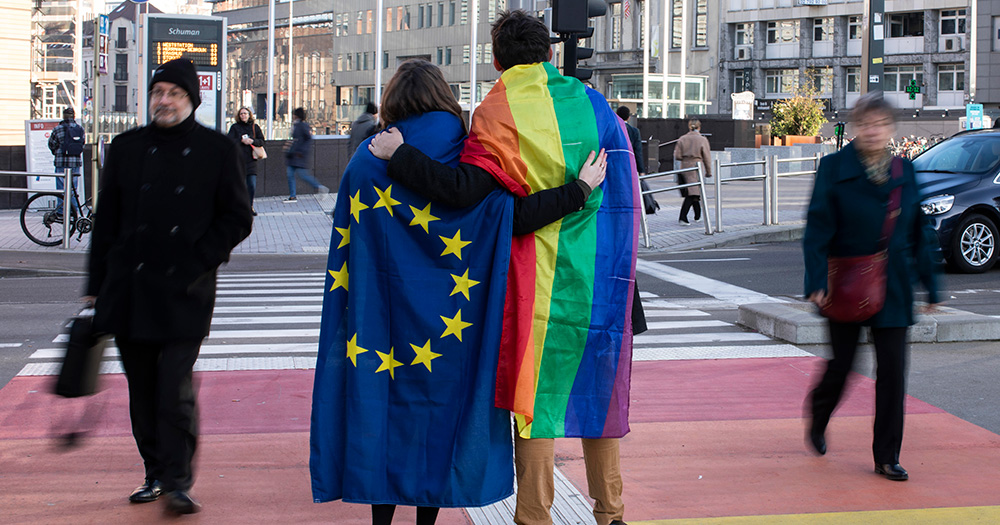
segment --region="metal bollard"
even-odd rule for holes
[[[776,155],[773,155],[768,158],[768,169],[766,173],[767,189],[766,205],[768,208],[767,218],[768,217],[767,225],[774,225],[778,224],[777,213],[777,189],[778,159]]]
[[[716,220],[715,231],[719,233],[723,232],[721,212],[722,207],[721,196],[721,161],[717,158],[713,160],[714,167],[713,172],[715,177],[714,184],[716,204],[715,207],[715,216]]]
[[[699,186],[702,197],[700,200],[702,215],[704,219],[705,229],[705,235],[712,235],[713,233],[711,225],[711,220],[707,203],[707,195],[705,183],[705,176],[704,165],[699,160],[697,164]]]
[[[71,204],[70,199],[72,194],[73,180],[72,171],[69,167],[64,169],[63,210],[63,238],[62,249],[70,249],[70,242]]]

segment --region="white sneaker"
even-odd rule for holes
[[[691,225],[689,221],[683,220],[678,220],[678,224],[682,226],[689,226]]]
[[[318,194],[328,194],[330,191],[328,187],[321,184],[317,190]]]
[[[297,198],[295,197],[289,197],[282,202],[287,203],[295,203],[297,202]]]
[[[692,221],[695,223],[701,223],[702,219],[701,218],[697,218]]]

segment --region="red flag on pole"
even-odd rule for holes
[[[624,18],[627,19],[630,17],[630,8],[631,0],[624,0]]]

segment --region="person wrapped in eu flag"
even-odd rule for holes
[[[494,407],[493,399],[511,238],[513,197],[498,189],[473,207],[459,209],[433,203],[386,177],[386,162],[373,157],[364,143],[347,166],[338,194],[328,264],[313,400],[310,468],[315,502],[337,500],[381,506],[401,504],[422,507],[465,507],[489,505],[513,493],[513,455],[509,412]],[[430,156],[446,164],[457,164],[466,133],[460,110],[438,69],[425,62],[426,67],[403,63],[387,88],[383,103],[406,117],[392,123],[407,132],[412,142]],[[440,92],[415,89],[414,83],[426,77],[429,67]],[[430,112],[444,93],[452,103]]]

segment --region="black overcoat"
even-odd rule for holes
[[[90,255],[87,294],[96,296],[95,328],[130,340],[154,342],[199,340],[207,336],[214,306],[217,267],[228,260],[231,250],[250,234],[252,219],[243,166],[237,146],[225,135],[199,125],[192,117],[172,128],[162,129],[152,125],[131,130],[116,137],[111,144],[102,177]]]

